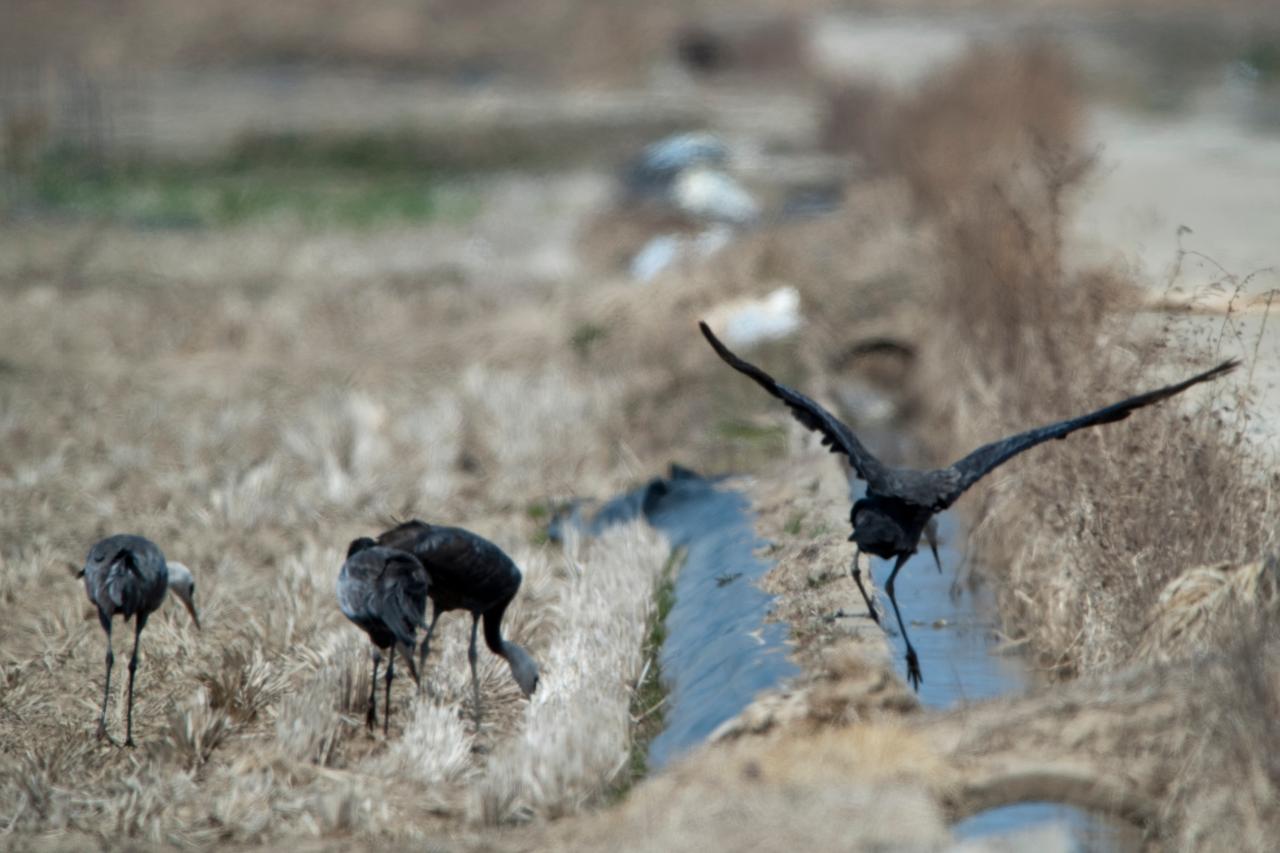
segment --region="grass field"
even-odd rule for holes
[[[1257,746],[1275,735],[1273,508],[1272,460],[1243,437],[1253,395],[1246,377],[1014,462],[965,499],[974,553],[999,598],[1004,628],[1055,681],[1042,694],[980,709],[973,729],[919,710],[882,658],[881,638],[810,630],[844,593],[846,505],[813,466],[814,441],[756,389],[731,381],[697,335],[694,321],[733,299],[795,286],[806,318],[805,334],[752,352],[779,374],[829,400],[851,340],[885,335],[912,343],[914,367],[888,381],[928,451],[942,461],[1007,432],[1075,412],[1249,349],[1225,334],[1203,345],[1135,314],[1140,284],[1124,270],[1070,262],[1069,225],[1094,163],[1081,137],[1086,118],[1071,62],[1042,46],[976,52],[911,95],[867,90],[827,101],[828,142],[857,164],[859,177],[837,216],[770,224],[641,288],[599,259],[639,228],[609,204],[608,178],[530,156],[497,175],[483,157],[469,169],[429,170],[404,138],[283,135],[199,162],[24,161],[0,240],[0,837],[19,848],[411,845],[448,849],[763,848],[942,849],[983,756],[1074,755],[1140,786],[1159,785],[1144,830],[1164,849],[1260,849],[1275,823],[1280,774]],[[630,525],[593,542],[548,543],[544,524],[564,498],[612,495],[674,462],[709,471],[754,471],[753,496],[782,566],[765,583],[794,624],[803,686],[747,719],[767,722],[649,780],[638,757],[662,695],[650,663],[669,596],[670,548],[649,529]],[[526,703],[500,660],[481,651],[484,724],[469,719],[465,618],[447,616],[419,698],[405,678],[395,686],[390,739],[363,730],[369,644],[338,612],[332,589],[348,540],[410,515],[470,527],[506,548],[526,572],[507,629],[542,665],[542,687]],[[94,740],[105,641],[72,570],[99,536],[142,532],[197,575],[203,631],[170,603],[147,626],[138,678],[135,751]],[[598,61],[590,43],[539,72],[561,82]],[[661,5],[620,54],[644,53],[668,23]],[[544,137],[594,146],[597,123]],[[243,48],[275,56],[286,47],[267,37]],[[348,59],[377,41],[354,28]],[[118,678],[111,727],[124,725]]]

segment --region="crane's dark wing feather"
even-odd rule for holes
[[[141,577],[134,554],[127,548],[122,548],[115,556],[108,568],[105,583],[105,587],[109,598],[116,608],[131,613],[136,607],[135,598],[140,598]]]
[[[382,573],[377,582],[378,614],[401,642],[412,644],[415,630],[420,627],[425,628],[425,610],[429,587],[429,578],[421,563],[409,553],[391,550],[386,556]]]
[[[522,576],[517,566],[497,545],[465,529],[427,524],[415,519],[387,531],[378,537],[379,544],[407,551],[419,560],[431,578],[432,597],[438,605],[446,609],[461,607],[481,612],[491,605],[514,597],[521,584]]]
[[[432,527],[416,518],[399,524],[377,536],[376,541],[378,545],[412,553],[417,542],[430,534]]]
[[[393,641],[412,646],[416,628],[425,626],[424,616],[430,581],[425,569],[410,553],[386,547],[373,546],[360,549],[347,558],[340,573],[336,590],[340,607],[344,614],[368,633],[375,644],[384,647]]]
[[[866,481],[874,489],[891,489],[887,468],[866,449],[848,427],[814,400],[778,382],[760,368],[736,356],[713,334],[705,322],[698,323],[704,336],[721,359],[735,369],[751,378],[772,395],[783,401],[798,421],[806,427],[821,434],[823,444],[835,452],[844,454],[849,460],[858,477]]]
[[[997,441],[979,448],[943,471],[949,475],[947,488],[941,493],[935,508],[940,510],[950,505],[966,490],[988,473],[1014,456],[1048,440],[1064,438],[1072,432],[1089,427],[1123,420],[1137,409],[1165,400],[1195,385],[1218,377],[1236,368],[1240,363],[1235,360],[1230,360],[1184,381],[1129,398],[1085,415],[1035,429]]]

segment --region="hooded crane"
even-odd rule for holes
[[[800,424],[821,434],[823,444],[848,458],[857,477],[867,482],[866,495],[853,504],[850,517],[853,531],[849,539],[857,544],[851,573],[874,621],[879,625],[879,617],[861,581],[858,554],[864,552],[896,561],[885,586],[906,645],[908,678],[917,691],[922,679],[918,659],[900,614],[894,591],[895,578],[904,563],[914,554],[929,521],[943,511],[986,474],[1018,454],[1051,439],[1062,439],[1078,429],[1124,420],[1135,410],[1174,396],[1196,384],[1219,377],[1237,367],[1240,362],[1231,360],[1179,383],[1131,397],[1088,414],[1024,432],[984,445],[950,466],[930,471],[887,467],[861,444],[852,430],[816,402],[778,382],[761,369],[737,357],[720,342],[705,323],[699,323],[701,331],[720,358],[786,404]]]
[[[477,628],[483,616],[485,642],[489,649],[506,660],[514,679],[526,698],[533,694],[540,682],[537,664],[523,647],[502,637],[501,624],[505,612],[520,588],[522,576],[517,566],[497,545],[465,529],[431,525],[412,519],[380,534],[378,544],[411,552],[428,571],[432,580],[431,594],[433,615],[420,651],[419,666],[425,667],[430,641],[439,616],[445,611],[463,609],[470,611],[473,619],[469,649],[476,721],[480,720],[480,698],[477,671]]]
[[[416,558],[403,551],[380,546],[367,536],[350,542],[347,557],[337,578],[336,591],[340,608],[345,616],[368,634],[372,644],[373,671],[366,720],[369,730],[376,726],[376,684],[378,667],[382,660],[381,650],[390,649],[385,677],[384,736],[388,733],[395,654],[397,647],[404,656],[415,684],[421,684],[413,659],[416,629],[424,626],[425,608],[430,586],[430,577]]]
[[[126,620],[135,619],[135,640],[129,663],[125,746],[134,746],[132,735],[132,715],[135,673],[137,669],[140,636],[151,613],[160,607],[168,589],[172,589],[188,610],[197,630],[200,626],[194,602],[195,585],[191,572],[180,563],[168,562],[157,545],[144,537],[126,534],[117,534],[101,540],[91,547],[85,564],[79,575],[83,577],[87,596],[97,609],[100,623],[107,636],[106,669],[102,706],[97,735],[114,743],[107,730],[107,713],[114,656],[112,646],[112,618],[118,613]]]

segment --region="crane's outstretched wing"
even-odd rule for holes
[[[769,374],[735,355],[713,334],[705,322],[700,321],[699,325],[704,336],[720,358],[735,369],[751,378],[767,391],[784,402],[798,421],[806,427],[822,434],[822,443],[833,451],[847,456],[856,474],[874,488],[889,488],[887,468],[864,447],[847,426],[815,401],[773,379]]]
[[[941,510],[955,501],[961,494],[989,472],[1014,456],[1050,439],[1062,439],[1076,430],[1125,419],[1135,410],[1169,398],[1197,384],[1219,377],[1239,366],[1238,360],[1230,360],[1184,381],[1126,399],[1085,415],[1022,433],[985,445],[942,471],[949,475],[947,488],[940,494],[935,509]]]

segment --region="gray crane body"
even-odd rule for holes
[[[126,734],[125,746],[133,746],[132,721],[134,681],[137,668],[140,636],[151,614],[161,606],[169,589],[181,600],[199,629],[199,621],[194,602],[195,585],[191,573],[181,563],[168,563],[159,547],[145,537],[129,534],[116,534],[92,545],[81,573],[87,597],[97,609],[100,624],[107,636],[106,669],[102,708],[97,734],[110,740],[106,720],[114,656],[112,646],[112,619],[117,615],[134,620],[135,641],[129,664]]]
[[[385,679],[386,693],[383,718],[385,736],[389,726],[391,685],[394,679],[395,652],[398,648],[405,658],[414,681],[420,686],[420,678],[413,657],[417,628],[425,626],[425,608],[430,586],[430,576],[415,557],[401,550],[380,546],[366,537],[352,541],[336,582],[336,594],[340,609],[349,620],[366,632],[372,644],[373,669],[366,721],[370,729],[376,725],[376,692],[378,667],[382,660],[381,651],[390,650]]]
[[[419,665],[424,668],[436,622],[443,612],[460,609],[469,611],[473,618],[469,651],[476,716],[478,721],[480,703],[477,671],[477,630],[483,619],[485,643],[492,652],[506,660],[516,683],[527,698],[534,693],[540,680],[537,664],[523,647],[504,638],[501,629],[502,618],[521,587],[522,575],[514,561],[494,543],[463,528],[433,525],[414,519],[398,525],[378,536],[378,544],[412,553],[430,574],[433,615],[420,651]]]

